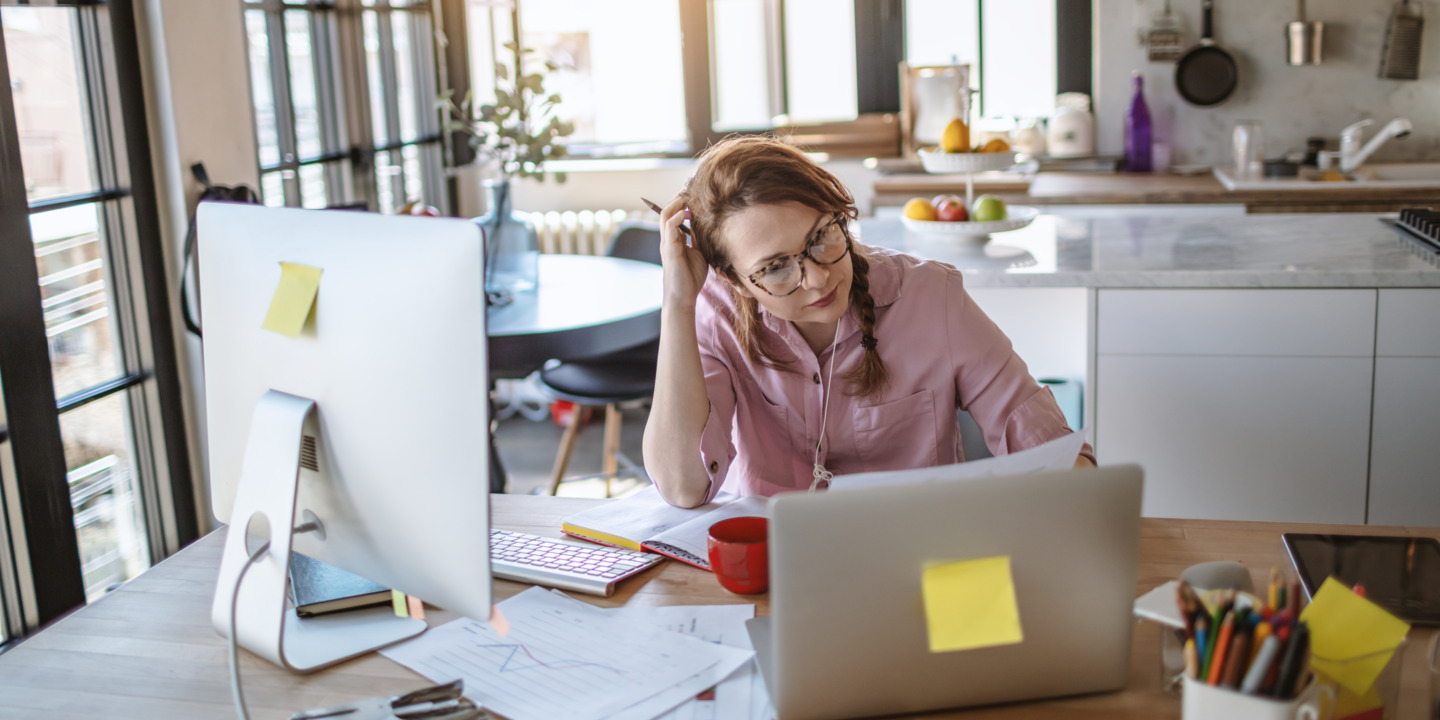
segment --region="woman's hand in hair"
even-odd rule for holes
[[[675,197],[662,211],[660,224],[661,234],[660,248],[664,275],[665,304],[679,303],[681,307],[692,308],[704,284],[709,269],[699,250],[694,246],[690,236],[682,227],[682,223],[688,216],[683,195]]]

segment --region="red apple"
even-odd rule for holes
[[[946,196],[937,206],[937,212],[938,220],[949,222],[962,222],[969,220],[969,214],[963,201],[957,197],[951,196]]]

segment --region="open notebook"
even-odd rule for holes
[[[562,523],[562,531],[567,534],[597,543],[658,553],[709,570],[707,539],[710,526],[726,518],[744,516],[768,517],[768,497],[756,495],[741,497],[722,492],[711,503],[692,509],[677,508],[666,503],[652,486],[630,497],[606,503],[565,518]]]

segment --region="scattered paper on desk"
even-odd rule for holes
[[[294,263],[281,262],[281,277],[275,291],[263,325],[265,329],[293,338],[298,337],[311,313],[318,290],[322,269]]]
[[[1176,601],[1177,587],[1179,583],[1177,580],[1169,580],[1137,599],[1133,605],[1133,614],[1138,617],[1156,622],[1177,629],[1184,628],[1185,624]]]
[[[1409,630],[1409,625],[1331,577],[1326,579],[1299,618],[1309,625],[1312,669],[1333,679],[1350,692],[1363,696],[1368,692]]]
[[[748,604],[613,608],[605,611],[625,617],[647,622],[709,642],[750,651],[745,621],[754,617],[754,605]],[[692,699],[656,720],[702,720],[706,718],[742,718],[749,717],[754,668],[753,662],[745,665],[716,686],[713,699]]]
[[[923,569],[922,588],[931,652],[947,652],[1020,643],[1023,638],[1009,556],[995,557],[931,564]]]
[[[512,626],[503,639],[491,625],[465,618],[434,628],[414,639],[382,650],[382,654],[437,682],[464,679],[466,696],[513,720],[564,718],[575,720],[649,720],[691,699],[750,661],[753,653],[684,636],[655,625],[612,614],[534,587],[497,605]]]
[[[723,605],[606,608],[604,612],[645,622],[707,641],[747,651],[753,650],[745,624],[746,620],[754,617],[754,604],[729,604]],[[742,666],[716,686],[713,693],[705,693],[680,705],[655,720],[701,720],[743,718],[754,720],[772,720],[774,713],[756,667],[753,661]],[[552,593],[574,603],[585,604],[560,590],[552,589]],[[763,706],[756,708],[755,693],[762,695]]]
[[[989,477],[1028,474],[1073,468],[1085,440],[1084,432],[1077,431],[1029,449],[1000,456],[954,464],[909,470],[841,475],[833,478],[830,485],[831,491],[918,484],[941,481],[953,481]]]

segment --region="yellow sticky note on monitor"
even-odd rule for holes
[[[1309,625],[1312,669],[1331,678],[1353,694],[1365,696],[1409,630],[1409,625],[1366,598],[1360,596],[1332,577],[1326,579],[1299,617]]]
[[[281,262],[281,277],[275,291],[263,325],[265,329],[293,338],[298,337],[311,313],[318,290],[322,269],[294,263]]]
[[[986,558],[929,564],[923,569],[922,588],[930,652],[948,652],[1020,643],[1023,638],[1009,556],[999,556]]]

